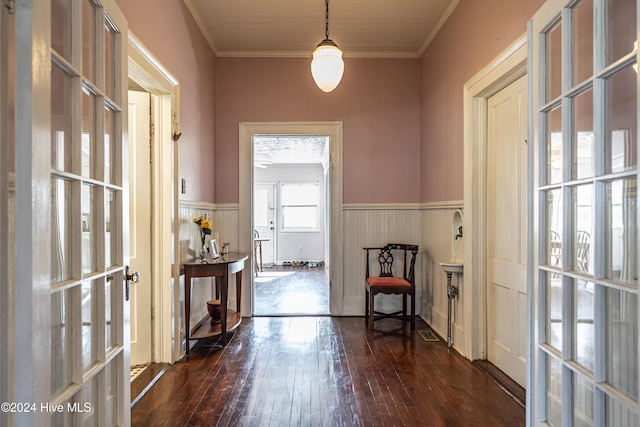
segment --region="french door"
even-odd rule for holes
[[[528,420],[534,425],[545,423],[554,426],[640,426],[639,394],[638,231],[638,76],[637,72],[638,0],[548,0],[532,19],[529,28],[531,47],[533,162],[532,189],[532,240],[534,251],[531,273],[534,312],[531,377],[533,388]]]
[[[2,363],[3,386],[7,371],[7,401],[34,404],[8,413],[2,425],[129,425],[129,337],[127,292],[128,232],[127,157],[126,127],[127,23],[113,0],[33,0],[15,2],[15,46],[9,45],[9,55],[15,58],[15,79],[8,85],[16,100],[9,96],[9,111],[16,115],[2,118],[2,126],[15,123],[15,132],[9,136],[10,171],[15,171],[15,185],[9,184],[10,211],[16,214],[1,223],[3,233],[7,223],[15,243],[8,248],[8,256],[15,268],[8,278],[10,319],[3,340],[8,341],[10,352]]]

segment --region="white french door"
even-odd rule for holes
[[[532,185],[532,240],[534,252],[531,273],[534,314],[531,375],[533,389],[529,411],[531,425],[546,424],[556,426],[640,426],[638,298],[638,133],[638,77],[637,72],[638,0],[548,0],[534,16],[528,29],[531,46],[533,166]]]
[[[9,401],[34,404],[29,410],[10,412],[1,425],[96,425],[103,426],[130,424],[128,307],[125,285],[128,257],[128,212],[126,127],[127,28],[126,21],[113,0],[34,0],[15,2],[15,46],[10,45],[9,55],[15,55],[15,78],[9,88],[20,96],[8,97],[13,117],[2,117],[2,127],[15,120],[15,132],[10,136],[14,165],[8,169],[15,172],[15,217],[2,220],[2,228],[15,222],[15,244],[9,247],[8,258],[13,261],[15,275],[9,276],[8,327],[7,340],[11,352],[0,366]],[[3,178],[3,201],[7,192]]]

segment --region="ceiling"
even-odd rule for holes
[[[317,44],[325,38],[325,1],[319,0],[183,0],[217,57],[309,57]],[[329,5],[329,36],[343,50],[345,58],[419,58],[458,4],[459,0],[332,0]]]
[[[254,135],[253,140],[254,164],[258,167],[267,167],[271,164],[321,164],[327,153],[328,136],[299,136],[277,135]]]

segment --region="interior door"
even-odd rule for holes
[[[255,184],[254,189],[254,229],[258,232],[260,239],[268,239],[262,242],[262,261],[264,265],[273,265],[275,262],[275,248],[276,244],[275,239],[275,184]],[[260,257],[259,251],[256,257]]]
[[[487,221],[487,266],[488,360],[525,388],[526,382],[527,296],[527,237],[526,233],[527,155],[526,135],[527,129],[527,80],[526,75],[488,99],[488,130],[487,177],[488,186]]]
[[[150,93],[129,90],[128,95],[129,134],[130,220],[130,262],[131,270],[139,273],[139,281],[131,286],[130,295],[130,312],[131,366],[143,365],[152,362],[152,320],[151,315],[152,305],[151,248],[151,180],[150,147],[151,136],[150,107]]]

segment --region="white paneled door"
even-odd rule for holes
[[[15,173],[15,185],[10,185],[15,203],[15,214],[9,222],[2,215],[3,244],[7,222],[15,226],[15,244],[9,248],[9,259],[15,260],[15,276],[9,278],[8,308],[10,319],[5,324],[2,364],[2,401],[9,400],[30,406],[2,416],[0,424],[45,426],[94,425],[99,426],[128,425],[130,421],[128,303],[126,299],[129,252],[126,76],[127,72],[127,23],[114,0],[88,0],[66,1],[33,0],[3,3],[2,33],[7,27],[5,3],[15,7],[15,44],[2,41],[3,65],[6,51],[14,58],[15,79],[9,91],[20,95],[8,98],[15,130],[10,136],[4,133],[7,116],[2,113],[3,145],[10,139],[15,163],[8,168]],[[2,267],[7,262],[4,249]]]
[[[130,321],[131,353],[130,362],[131,366],[146,364],[152,362],[152,305],[151,242],[151,166],[150,161],[151,123],[150,119],[151,109],[150,94],[146,92],[128,91],[129,136],[130,218],[130,262],[131,270],[139,273],[139,279],[137,283],[131,285],[130,294]]]
[[[527,170],[527,78],[525,75],[487,100],[487,139],[488,143],[487,162],[487,287],[487,359],[522,386],[526,386],[527,293],[527,247],[526,224]]]
[[[262,248],[262,261],[264,265],[273,265],[275,262],[275,246],[276,248],[275,235],[276,206],[275,197],[275,184],[254,184],[254,227],[260,239],[268,239],[261,242]],[[258,245],[257,251],[258,263],[260,256],[260,249]]]
[[[638,0],[548,0],[533,18],[528,29],[531,43],[532,133],[534,164],[532,179],[532,228],[533,258],[531,272],[534,322],[533,327],[530,421],[532,425],[573,426],[640,426],[640,399],[638,281],[638,110]]]

